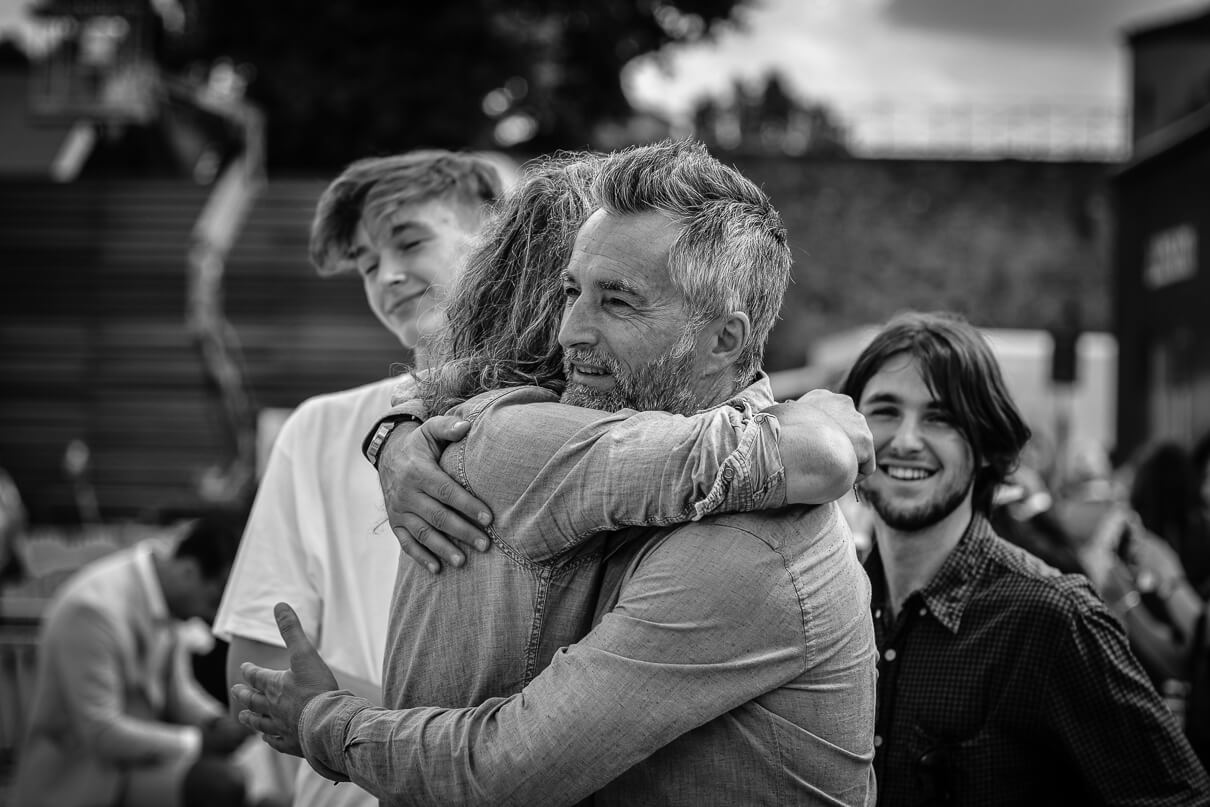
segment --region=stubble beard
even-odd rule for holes
[[[872,485],[862,484],[859,489],[873,509],[888,527],[903,532],[914,532],[923,530],[941,521],[954,512],[962,503],[973,487],[974,474],[967,477],[966,483],[920,504],[910,507],[898,506],[894,500]]]
[[[564,357],[565,377],[572,377],[572,359],[605,367],[613,377],[614,385],[607,389],[599,389],[569,380],[560,401],[565,404],[610,412],[626,409],[641,411],[663,411],[685,415],[693,414],[702,408],[698,393],[691,384],[695,363],[691,339],[682,338],[669,351],[650,363],[630,370],[624,368],[613,357],[586,350],[566,351]]]

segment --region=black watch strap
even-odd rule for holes
[[[411,414],[393,414],[385,417],[379,422],[373,431],[368,434],[362,446],[363,456],[377,469],[382,447],[393,430],[399,423],[410,421],[418,423],[422,422],[420,418]]]

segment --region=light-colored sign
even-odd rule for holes
[[[1147,243],[1143,276],[1144,284],[1148,289],[1156,289],[1195,277],[1197,270],[1197,232],[1192,225],[1184,224],[1157,232]]]

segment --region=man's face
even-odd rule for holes
[[[436,199],[401,205],[389,217],[377,222],[361,221],[355,234],[351,256],[363,282],[368,303],[377,318],[408,348],[415,348],[423,338],[435,332],[443,322],[443,304],[450,286],[461,270],[476,230],[475,217],[444,200]]]
[[[945,403],[937,400],[926,383],[917,360],[908,354],[899,354],[888,359],[866,384],[858,404],[859,411],[865,416],[874,439],[878,470],[861,483],[861,489],[875,511],[887,526],[902,531],[918,531],[937,523],[969,501],[974,478],[974,462],[971,447],[955,423],[954,414]]]
[[[565,304],[559,338],[563,348],[567,385],[562,402],[607,411],[625,408],[691,413],[703,405],[698,361],[704,349],[703,340],[685,331],[690,316],[683,297],[672,285],[667,268],[669,249],[677,235],[677,227],[658,212],[619,216],[598,209],[579,231],[564,278]]]
[[[195,560],[189,558],[176,560],[180,570],[170,603],[170,609],[174,616],[183,620],[198,618],[208,623],[212,623],[216,615],[230,570],[226,569],[216,578],[209,578],[203,574],[200,567]]]

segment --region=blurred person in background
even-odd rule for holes
[[[1174,441],[1161,441],[1144,447],[1130,471],[1129,500],[1106,516],[1092,545],[1098,552],[1099,563],[1093,566],[1090,576],[1126,628],[1135,652],[1183,725],[1202,761],[1210,756],[1210,647],[1206,621],[1206,557],[1210,542],[1199,492],[1200,482],[1190,453]]]
[[[893,319],[859,356],[840,390],[857,401],[874,437],[878,469],[858,485],[875,513],[875,547],[865,564],[873,587],[873,617],[880,656],[875,761],[879,804],[1063,805],[1092,804],[1204,805],[1210,797],[1210,782],[1173,717],[1132,654],[1122,628],[1082,575],[1064,575],[997,536],[986,519],[994,492],[1014,466],[1030,434],[1006,388],[994,353],[977,330],[954,315],[909,313]]]
[[[1196,474],[1188,452],[1176,442],[1164,441],[1146,446],[1121,476],[1129,479],[1128,494],[1107,507],[1081,552],[1088,576],[1127,629],[1133,647],[1158,688],[1179,691],[1190,676],[1190,659],[1205,596],[1199,591],[1205,582],[1209,538],[1198,498]]]
[[[152,538],[86,565],[59,589],[44,615],[39,639],[37,672],[27,739],[19,756],[13,794],[14,807],[90,807],[97,805],[168,807],[175,805],[243,805],[246,793],[245,775],[230,757],[248,737],[248,731],[225,713],[224,705],[205,693],[193,678],[186,648],[187,619],[212,620],[236,552],[242,523],[231,515],[211,514],[194,521],[174,548]]]
[[[1053,498],[1041,473],[1027,465],[1021,464],[997,487],[993,497],[989,520],[995,532],[1004,539],[1030,552],[1061,572],[1069,574],[1083,574],[1085,570],[1079,561],[1070,539],[1055,514]]]
[[[847,433],[832,423],[824,451],[771,452],[779,423],[756,404],[773,404],[758,362],[784,288],[789,257],[778,218],[760,191],[693,145],[676,142],[614,155],[595,181],[602,195],[572,220],[534,218],[547,243],[565,252],[579,228],[570,263],[541,248],[530,261],[493,258],[537,243],[503,217],[485,239],[486,255],[473,257],[451,310],[451,333],[479,347],[454,368],[469,373],[469,384],[436,385],[437,402],[493,389],[466,404],[471,434],[444,455],[445,468],[492,504],[495,550],[439,577],[399,572],[386,677],[389,711],[339,691],[283,604],[279,620],[295,651],[291,671],[274,674],[248,667],[248,686],[232,690],[266,740],[300,754],[335,780],[354,779],[392,803],[572,803],[597,790],[597,804],[866,803],[872,800],[873,647],[864,577],[837,508],[829,505],[673,524],[717,512],[832,499],[849,488],[860,461]],[[543,174],[535,171],[502,205],[502,213],[525,213],[538,205],[517,205]],[[560,406],[555,393],[525,385],[541,381],[563,388],[565,359],[575,355],[563,400],[597,407]],[[542,300],[541,307],[523,306],[524,351],[508,321],[519,300]],[[811,499],[797,476],[829,481],[822,499]],[[868,432],[849,401],[828,394],[858,423],[869,456]],[[721,455],[696,450],[702,433],[724,448]],[[669,367],[660,362],[673,343],[690,345]],[[670,525],[666,530],[610,532],[631,524]],[[699,292],[692,305],[681,297],[686,282]],[[729,404],[701,412],[699,397]],[[794,431],[787,411],[780,438]],[[821,464],[840,473],[807,473]]]
[[[1192,451],[1191,460],[1193,464],[1198,486],[1199,498],[1204,522],[1210,525],[1210,432],[1206,432],[1197,442]]]
[[[1195,590],[1205,593],[1210,579],[1210,543],[1201,494],[1201,480],[1190,451],[1175,441],[1162,441],[1146,448],[1141,458],[1135,465],[1129,493],[1129,503],[1148,533],[1162,539],[1176,554],[1185,577]]]
[[[0,467],[0,591],[5,585],[22,582],[28,574],[21,552],[20,544],[25,538],[25,533],[28,526],[28,516],[18,489],[11,477],[4,469]]]
[[[381,703],[382,661],[399,549],[388,527],[377,477],[360,452],[362,437],[390,405],[391,391],[401,379],[388,378],[368,385],[307,400],[290,416],[278,434],[259,487],[232,575],[215,624],[215,634],[231,642],[227,658],[228,686],[240,680],[239,665],[247,661],[270,667],[287,667],[289,658],[274,621],[273,604],[285,599],[293,604],[304,628],[333,667],[341,685],[376,704]],[[501,188],[496,169],[481,157],[431,150],[356,161],[329,185],[319,200],[311,229],[310,258],[321,275],[358,274],[371,312],[402,344],[423,359],[432,334],[442,325],[444,299]],[[375,805],[369,794],[353,786],[335,789],[308,766],[269,751],[292,777],[295,805]]]

